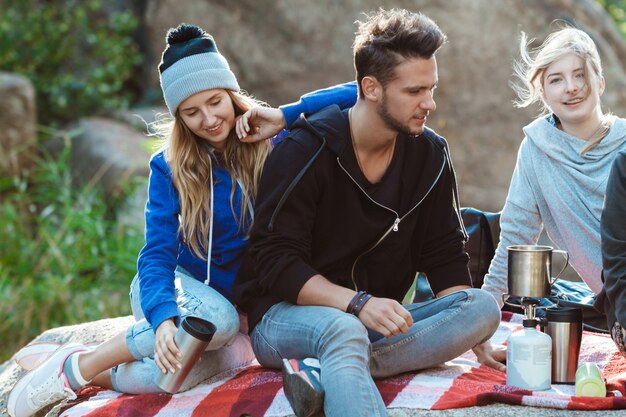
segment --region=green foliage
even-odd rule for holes
[[[623,36],[626,38],[626,0],[596,0],[608,13],[613,19],[616,23]]]
[[[22,0],[18,1],[0,0],[0,69],[26,75],[34,84],[37,94],[37,105],[40,122],[46,125],[76,119],[100,109],[117,109],[126,107],[131,98],[124,85],[135,73],[141,61],[141,55],[131,35],[139,23],[130,11],[104,13],[104,0]]]
[[[128,287],[136,271],[136,257],[143,242],[142,227],[123,225],[112,218],[112,208],[106,204],[99,190],[88,185],[78,189],[72,185],[70,170],[71,140],[65,133],[63,150],[54,157],[45,155],[37,160],[34,167],[21,177],[0,177],[0,297],[0,361],[5,360],[20,347],[45,330],[58,326],[129,314]]]

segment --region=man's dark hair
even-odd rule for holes
[[[417,57],[427,59],[431,58],[446,40],[446,36],[432,19],[420,13],[413,13],[403,9],[393,9],[386,11],[381,8],[377,12],[367,15],[367,20],[363,22],[357,20],[358,28],[353,46],[354,62],[359,92],[359,96],[363,97],[361,82],[364,76],[373,76],[384,86],[395,77],[395,68],[404,59]]]

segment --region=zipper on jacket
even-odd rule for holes
[[[437,176],[425,194],[404,216],[400,217],[396,211],[381,204],[372,199],[367,193],[341,163],[339,157],[337,157],[337,161],[340,167],[365,195],[368,199],[377,205],[395,214],[396,218],[393,223],[376,242],[375,244],[368,249],[357,256],[352,266],[351,273],[351,279],[353,283],[355,291],[359,291],[355,276],[355,271],[358,261],[365,255],[373,250],[388,236],[391,231],[398,231],[400,222],[414,211],[424,200],[430,193],[440,178],[446,165],[447,158],[444,157],[442,165]]]
[[[398,231],[398,226],[401,220],[398,213],[394,210],[379,203],[369,196],[369,195],[354,178],[345,168],[341,163],[338,156],[337,161],[339,165],[342,169],[357,186],[363,193],[368,199],[378,206],[384,209],[393,213],[396,218],[392,227],[394,231]]]

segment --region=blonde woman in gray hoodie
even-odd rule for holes
[[[550,34],[540,47],[529,53],[526,35],[522,33],[520,45],[521,59],[514,70],[523,83],[514,86],[519,98],[518,107],[525,107],[537,102],[543,105],[544,113],[523,129],[525,137],[521,143],[507,198],[502,212],[500,241],[482,288],[494,296],[499,305],[503,305],[502,295],[507,293],[507,246],[536,244],[543,229],[555,246],[569,253],[570,263],[593,292],[597,294],[602,290],[601,270],[600,221],[609,171],[618,151],[626,148],[626,120],[602,112],[600,99],[605,89],[605,83],[598,51],[592,39],[583,31],[570,27],[565,27]],[[504,348],[494,349],[487,341],[483,346],[482,354],[500,361],[504,360]]]

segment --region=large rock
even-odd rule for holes
[[[0,71],[0,121],[0,176],[18,176],[34,162],[32,158],[36,145],[35,122],[36,124],[35,93],[34,87],[28,79],[22,76]]]
[[[385,8],[402,7],[422,11],[437,21],[450,39],[439,55],[440,85],[436,94],[438,109],[430,119],[430,125],[449,140],[461,187],[461,203],[495,211],[502,208],[522,135],[521,128],[537,115],[538,108],[517,110],[512,103],[515,97],[510,85],[513,61],[519,56],[518,45],[520,29],[538,39],[536,47],[555,26],[550,24],[556,19],[574,22],[591,35],[599,47],[605,69],[607,88],[603,99],[606,108],[619,115],[626,115],[626,47],[609,16],[592,0],[450,0],[443,2],[424,0],[392,0],[385,2]],[[377,0],[318,1],[292,0],[209,0],[201,2],[190,0],[147,0],[144,17],[150,54],[147,63],[152,69],[152,86],[158,87],[157,64],[163,49],[166,30],[183,22],[196,23],[215,35],[219,50],[227,57],[243,88],[274,105],[294,100],[305,91],[354,79],[351,45],[356,27],[352,22],[363,17],[361,12],[374,10],[382,4]]]
[[[100,117],[84,118],[78,122],[73,130],[77,134],[72,139],[72,176],[82,183],[97,183],[102,186],[106,195],[111,196],[118,192],[135,176],[145,177],[149,174],[148,162],[151,151],[147,136],[126,123]]]
[[[37,337],[34,341],[52,341],[60,343],[70,342],[69,341],[87,344],[100,343],[114,336],[127,328],[135,319],[131,316],[126,316],[112,319],[107,319],[71,326],[66,326],[48,330]],[[6,407],[7,398],[13,386],[25,372],[11,359],[0,365],[0,416],[4,417],[7,416]],[[51,407],[47,407],[35,416],[39,417],[47,415]],[[56,411],[52,411],[50,415],[57,415]]]

